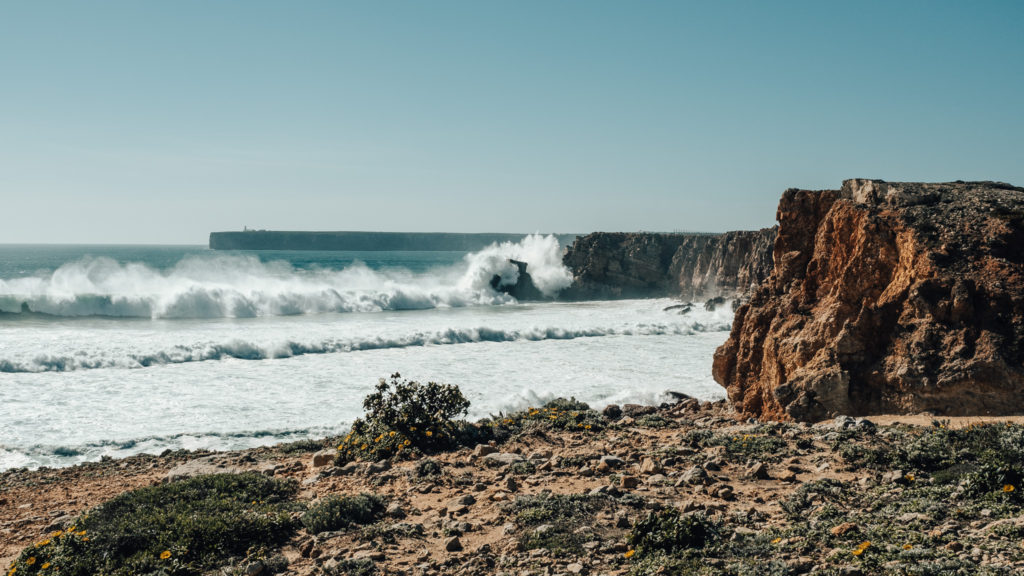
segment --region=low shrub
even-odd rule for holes
[[[329,496],[310,506],[301,518],[301,522],[311,534],[344,529],[356,525],[364,525],[373,523],[385,512],[385,499],[379,495],[364,493],[359,495],[349,496]]]
[[[248,550],[278,546],[289,539],[297,527],[290,514],[298,507],[292,500],[297,487],[294,482],[278,480],[253,473],[207,475],[126,492],[83,514],[66,530],[57,531],[22,552],[11,569],[16,574],[60,574],[64,576],[89,576],[97,574],[116,576],[157,573],[172,575],[195,574],[223,566],[231,556],[245,557]]]
[[[338,446],[340,463],[356,460],[376,460],[405,455],[419,455],[449,448],[459,444],[467,428],[474,428],[454,418],[466,415],[470,404],[456,386],[429,382],[425,384],[401,379],[400,374],[394,373],[389,380],[381,378],[375,391],[364,399],[365,418],[356,419],[349,433]]]
[[[636,551],[636,556],[641,557],[659,554],[673,555],[689,549],[701,549],[720,538],[721,527],[702,513],[683,514],[676,508],[668,508],[657,512],[652,512],[634,525],[628,537],[628,542]]]
[[[523,530],[519,543],[527,550],[543,548],[556,555],[571,554],[582,554],[582,544],[593,539],[593,532],[585,528],[594,525],[593,519],[597,511],[615,505],[610,497],[602,495],[541,495],[519,496],[506,510],[514,517],[516,525]]]

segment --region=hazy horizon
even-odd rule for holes
[[[1012,2],[784,3],[603,2],[593,1],[490,3],[451,1],[422,4],[385,2],[207,3],[192,0],[172,3],[3,3],[0,21],[0,104],[0,205],[5,215],[0,244],[205,244],[210,232],[243,230],[463,232],[722,231],[771,227],[779,197],[786,188],[835,189],[848,177],[898,181],[996,180],[1024,186],[1024,116],[1021,112],[1024,4]]]

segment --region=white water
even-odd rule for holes
[[[284,262],[265,263],[252,256],[209,254],[186,258],[166,269],[93,257],[66,263],[50,273],[0,280],[0,310],[16,312],[25,301],[36,314],[0,315],[0,470],[21,466],[58,465],[171,448],[231,449],[342,432],[362,411],[361,401],[379,378],[398,371],[406,378],[457,383],[472,403],[471,418],[519,408],[559,396],[574,396],[597,407],[613,402],[657,402],[668,389],[707,399],[724,395],[710,377],[711,354],[726,338],[732,311],[707,312],[698,307],[686,315],[663,311],[671,300],[520,304],[487,284],[494,273],[516,274],[506,259],[511,256],[531,262],[529,271],[540,288],[555,292],[568,278],[558,262],[558,245],[538,238],[470,255],[457,264],[415,272],[405,269],[374,269],[359,263],[339,269],[297,269]]]

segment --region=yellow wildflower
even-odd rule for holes
[[[1015,487],[1011,484],[1005,484],[1001,490],[1005,493],[1009,493],[1014,491]]]
[[[781,537],[777,537],[771,541],[771,544],[778,544],[782,539]]]
[[[45,569],[49,568],[51,564],[48,562],[45,563],[41,565],[41,569]]]
[[[907,543],[902,546],[903,550],[910,550],[914,547],[911,544]]]
[[[865,549],[859,548],[856,549],[852,551],[852,553],[855,556],[859,556],[863,553]]]
[[[51,539],[46,539],[42,541],[41,541],[36,544],[36,547],[40,547],[45,546],[51,543]]]
[[[396,434],[396,432],[394,431],[390,431],[389,434],[390,437],[394,437]]]
[[[583,427],[587,430],[589,430],[593,427],[589,424],[588,424]]]
[[[168,550],[164,550],[160,555],[160,559],[163,560],[169,559],[171,556],[171,552]]]
[[[428,430],[425,433],[426,436],[431,437],[432,435],[432,431]]]
[[[405,446],[407,446],[411,444],[411,441],[407,439],[406,439],[403,444]]]
[[[625,558],[630,558],[635,554],[635,550],[629,550],[624,554]]]
[[[369,446],[365,443],[361,445],[361,450],[366,450],[368,447]]]
[[[25,563],[27,564],[25,565],[31,565],[35,564],[36,560],[36,557],[32,556],[27,559]]]

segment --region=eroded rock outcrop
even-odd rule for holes
[[[569,299],[588,299],[677,296],[689,299],[700,299],[723,295],[732,297],[747,293],[771,272],[775,228],[756,231],[741,231],[722,234],[596,233],[578,238],[566,251],[562,262],[573,271],[573,285],[559,296]]]
[[[818,420],[837,414],[859,415],[931,411],[938,415],[1007,414],[1024,412],[1024,189],[991,182],[925,184],[848,179],[838,191],[786,190],[778,207],[779,234],[774,249],[775,271],[737,312],[729,340],[715,353],[713,372],[740,413],[754,417]]]

